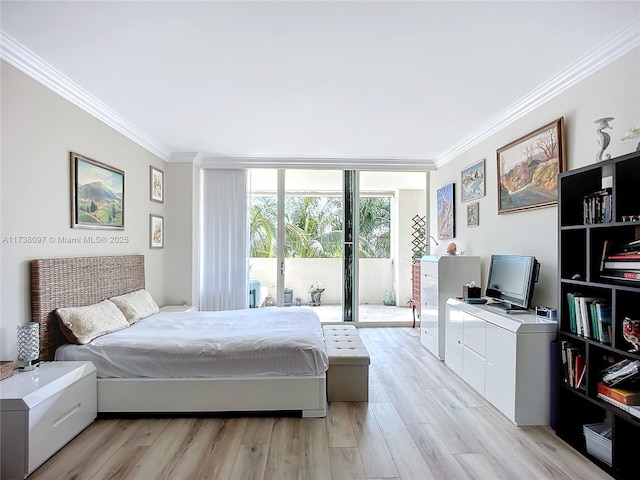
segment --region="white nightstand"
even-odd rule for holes
[[[0,477],[7,480],[25,478],[74,437],[94,421],[97,415],[97,387],[95,366],[90,362],[58,361],[41,363],[37,369],[27,372],[16,371],[13,376],[0,381],[1,449],[2,464]]]
[[[162,312],[194,312],[198,310],[193,306],[187,305],[167,305],[160,308],[161,313]]]

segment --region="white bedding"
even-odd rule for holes
[[[319,317],[310,307],[282,307],[213,312],[162,312],[143,319],[123,330],[100,337],[85,345],[64,345],[56,350],[55,360],[88,360],[94,363],[100,378],[193,378],[202,377],[296,375],[321,375],[328,369],[328,360]]]

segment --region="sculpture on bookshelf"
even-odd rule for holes
[[[598,145],[601,147],[596,156],[596,160],[599,162],[605,160],[609,160],[611,157],[610,153],[603,156],[604,152],[609,145],[610,141],[610,135],[603,130],[612,128],[609,124],[610,121],[614,120],[614,117],[605,117],[595,121],[597,127]]]
[[[633,348],[629,351],[636,352],[640,351],[640,320],[633,320],[626,316],[623,320],[623,336],[625,340],[633,345]]]

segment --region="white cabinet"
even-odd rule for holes
[[[19,372],[0,382],[1,456],[1,478],[8,480],[25,478],[74,437],[95,420],[97,413],[96,367],[90,362],[44,362],[37,369],[26,372]]]
[[[473,281],[479,287],[481,282],[480,257],[447,255],[442,257],[426,256],[422,257],[420,269],[421,307],[421,343],[439,359],[444,360],[446,346],[445,331],[445,306],[448,298],[462,295],[463,286]]]
[[[507,315],[483,305],[473,305],[451,298],[446,303],[446,328],[447,348],[445,352],[445,362],[447,366],[518,426],[531,425],[547,425],[549,421],[550,397],[550,356],[551,342],[556,336],[557,323],[528,314]]]
[[[160,311],[163,312],[194,312],[198,310],[193,306],[188,305],[184,304],[185,305],[166,305],[162,307],[160,307]]]

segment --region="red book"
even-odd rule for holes
[[[612,388],[601,382],[600,381],[597,385],[598,392],[606,396],[626,405],[640,405],[640,392],[636,391],[631,391],[618,388]]]

